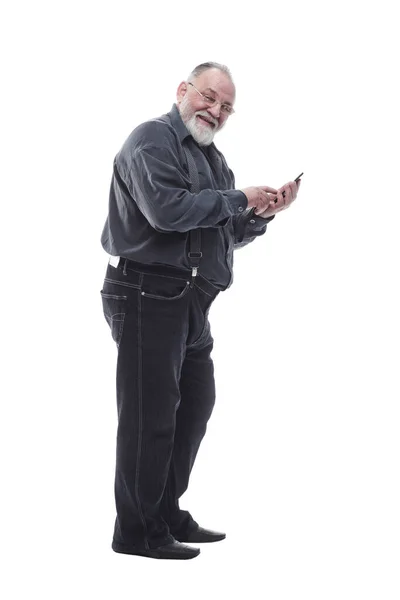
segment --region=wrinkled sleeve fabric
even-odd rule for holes
[[[247,245],[252,242],[257,238],[265,234],[267,228],[267,224],[276,216],[274,215],[265,219],[256,215],[250,218],[249,215],[251,208],[242,213],[233,215],[232,220],[234,233],[235,237],[234,242],[234,249],[239,249]],[[233,171],[229,168],[232,180],[232,187],[235,187],[235,177]]]
[[[249,215],[251,209],[240,215],[233,216],[234,224],[235,238],[234,249],[238,249],[243,247],[252,242],[257,238],[265,234],[267,229],[267,224],[276,216],[274,215],[265,219],[254,215],[250,220]],[[254,224],[250,222],[254,220]]]
[[[189,192],[190,180],[177,156],[170,148],[150,144],[135,149],[128,159],[123,155],[117,155],[115,166],[131,197],[150,224],[157,231],[166,233],[173,232],[186,232],[196,228],[223,227],[231,217],[247,207],[248,203],[246,195],[237,190],[219,191],[205,188],[196,194]]]

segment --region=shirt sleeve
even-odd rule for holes
[[[231,217],[245,210],[248,204],[247,198],[243,192],[234,189],[223,191],[205,189],[196,194],[189,192],[190,180],[176,154],[167,147],[159,147],[152,145],[147,145],[133,151],[129,159],[123,155],[117,155],[115,165],[117,172],[125,185],[132,199],[153,228],[161,232],[186,232],[196,228],[223,227]]]
[[[267,229],[267,224],[276,216],[274,215],[265,219],[256,215],[249,219],[249,215],[250,209],[241,215],[235,215],[233,218],[233,225],[235,237],[234,242],[234,249],[238,249],[243,247],[252,242],[257,238],[265,234]]]
[[[267,224],[276,216],[274,215],[266,219],[255,215],[252,217],[249,215],[251,208],[241,214],[237,214],[232,217],[232,221],[234,234],[234,249],[239,249],[254,241],[258,237],[262,236],[266,232]],[[233,188],[235,185],[235,177],[233,172],[229,167],[229,171]]]

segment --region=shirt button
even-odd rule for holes
[[[254,224],[255,222],[254,218],[253,220],[252,218],[250,221],[251,224]]]
[[[243,207],[240,206],[238,209],[239,212],[243,212],[244,208],[243,210]]]

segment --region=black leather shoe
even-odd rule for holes
[[[200,543],[215,542],[220,540],[225,539],[226,535],[227,534],[206,529],[199,526],[197,529],[184,536],[173,536],[181,542]]]
[[[185,545],[177,541],[173,541],[175,542],[152,549],[133,549],[117,543],[115,542],[112,543],[112,548],[115,552],[152,558],[163,559],[190,559],[199,555],[200,549]]]

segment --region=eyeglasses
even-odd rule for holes
[[[228,105],[229,104],[220,103],[217,99],[210,96],[202,93],[190,82],[187,83],[192,86],[198,93],[203,99],[206,104],[211,107],[214,106],[219,103],[221,106],[221,111],[225,114],[230,115],[234,113],[235,112],[232,106]]]

